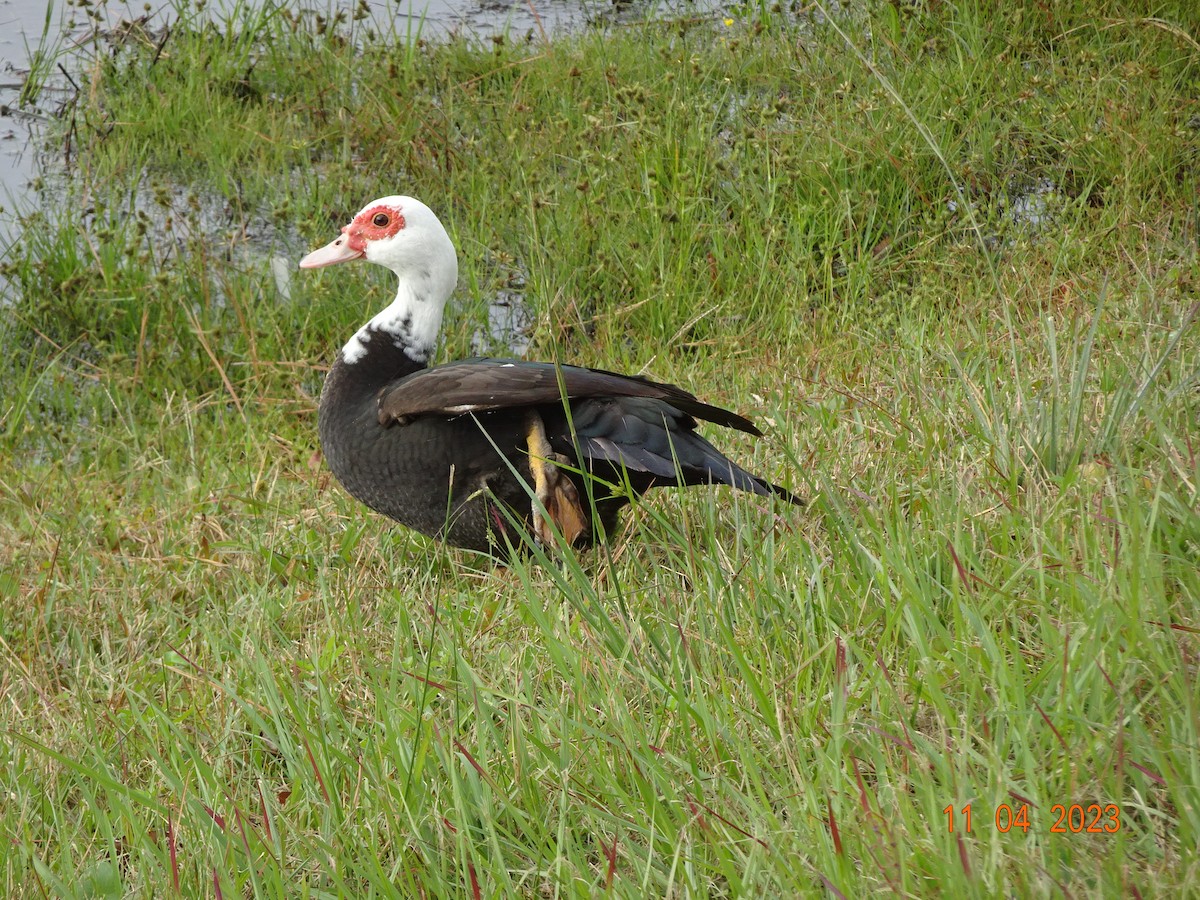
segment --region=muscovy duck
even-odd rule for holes
[[[519,529],[552,547],[556,529],[568,543],[582,547],[615,529],[620,508],[653,486],[719,483],[800,504],[793,494],[740,468],[695,431],[697,418],[760,436],[755,424],[740,415],[705,403],[678,387],[596,369],[512,359],[470,359],[429,367],[446,303],[456,285],[458,264],[454,245],[436,215],[424,204],[407,196],[390,196],[368,203],[331,243],[305,256],[299,266],[312,269],[362,258],[393,270],[400,282],[395,300],[361,327],[340,350],[326,379],[319,403],[320,443],[332,472],[350,494],[371,508],[419,532],[463,548],[504,557],[523,544]]]

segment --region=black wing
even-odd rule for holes
[[[551,434],[551,441],[559,452],[571,454],[572,441],[576,441],[580,453],[593,465],[600,461],[612,464],[615,472],[645,473],[652,484],[689,484],[720,483],[762,495],[773,494],[799,506],[803,501],[785,489],[756,476],[740,467],[694,430],[695,420],[658,400],[625,397],[586,400],[574,406],[570,429],[559,429]],[[634,478],[633,483],[645,485],[646,481]]]
[[[385,388],[379,397],[379,421],[384,425],[405,421],[420,415],[462,415],[471,413],[558,403],[564,398],[575,400],[602,398],[639,398],[662,401],[682,412],[700,419],[760,436],[760,430],[748,419],[730,411],[704,403],[683,389],[637,376],[623,375],[602,370],[549,363],[479,358],[450,363],[423,370],[403,378]]]

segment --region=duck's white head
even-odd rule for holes
[[[342,350],[345,362],[354,363],[365,354],[377,333],[403,349],[414,360],[424,363],[435,345],[444,307],[457,282],[457,257],[453,243],[436,215],[424,203],[407,196],[389,196],[369,202],[341,231],[341,235],[329,244],[308,254],[300,262],[300,268],[317,268],[362,259],[390,268],[400,280],[396,300],[364,326]]]

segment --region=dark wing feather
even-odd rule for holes
[[[423,415],[455,415],[558,403],[564,396],[570,400],[631,397],[664,401],[676,409],[700,419],[755,435],[762,434],[753,423],[738,414],[704,403],[688,392],[672,385],[654,382],[648,379],[582,367],[525,361],[480,358],[455,362],[423,370],[396,381],[381,392],[379,400],[379,421],[385,425]]]
[[[574,406],[572,424],[581,455],[592,462],[602,460],[633,472],[645,473],[665,484],[679,483],[680,475],[684,484],[721,483],[762,495],[774,494],[799,505],[802,501],[783,488],[761,479],[737,465],[694,430],[695,420],[660,400],[625,397],[586,400]],[[562,435],[559,452],[569,452],[570,435]]]

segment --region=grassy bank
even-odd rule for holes
[[[401,43],[366,26],[273,9],[218,24],[187,14],[168,32],[135,25],[65,59],[82,89],[61,117],[69,180],[6,254],[0,362],[0,825],[5,896],[448,896],[864,896],[1172,896],[1195,882],[1200,826],[1200,461],[1200,17],[1189,7],[1132,9],[1114,4],[871,4],[842,16],[764,10],[533,41]],[[332,352],[391,292],[380,272],[285,273],[372,197],[399,191],[422,197],[442,216],[461,250],[462,274],[441,357],[501,349],[486,329],[489,303],[518,293],[534,319],[530,355],[644,372],[756,417],[769,434],[757,443],[720,436],[748,467],[811,498],[803,513],[717,490],[652,496],[608,550],[566,562],[501,570],[392,526],[343,495],[317,456],[315,396]]]

